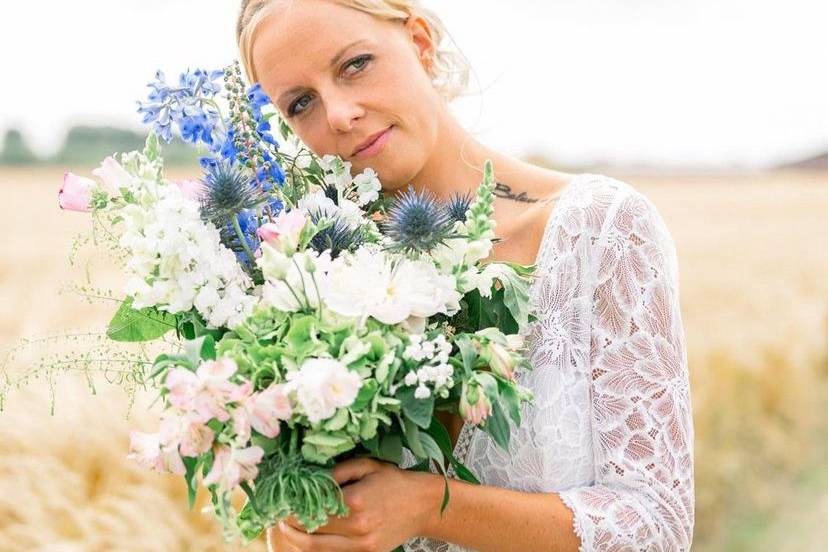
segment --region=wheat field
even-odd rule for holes
[[[657,205],[675,241],[679,256],[682,313],[687,337],[695,427],[696,511],[694,550],[823,550],[828,534],[828,376],[828,173],[788,172],[680,175],[622,174],[603,171],[638,188]],[[154,397],[139,389],[134,392],[135,405],[130,414],[130,385],[98,379],[92,392],[83,374],[65,375],[52,382],[42,379],[11,390],[0,416],[0,550],[87,551],[122,550],[148,551],[227,550],[211,517],[187,509],[183,479],[142,471],[126,459],[129,430],[154,427],[154,413],[143,413]],[[107,257],[87,257],[70,267],[67,260],[72,236],[90,228],[86,215],[59,211],[56,202],[62,169],[0,169],[0,234],[4,239],[0,257],[0,349],[7,350],[26,337],[104,328],[114,307],[104,301],[90,304],[71,294],[58,293],[66,284],[83,280],[89,268],[103,275],[95,284],[116,289],[119,283]],[[31,355],[58,344],[30,345]],[[262,541],[247,549],[264,550]]]

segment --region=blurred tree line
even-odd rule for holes
[[[19,166],[43,164],[78,165],[97,165],[106,157],[115,153],[142,149],[146,139],[146,135],[131,130],[113,127],[77,126],[70,129],[60,149],[52,156],[38,156],[30,147],[21,131],[14,128],[7,130],[0,147],[0,166]],[[199,154],[196,148],[175,139],[172,143],[163,145],[162,149],[165,165],[194,165],[198,163]]]

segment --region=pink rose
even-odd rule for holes
[[[65,172],[63,185],[59,192],[59,205],[61,209],[83,212],[88,212],[91,210],[90,206],[92,191],[97,185],[93,180],[75,175],[69,171]]]

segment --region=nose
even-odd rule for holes
[[[352,95],[350,95],[345,91],[336,91],[328,94],[325,104],[329,126],[335,132],[343,133],[350,131],[357,120],[364,116],[364,110]]]

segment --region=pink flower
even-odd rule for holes
[[[180,455],[190,457],[196,457],[207,452],[212,447],[215,437],[214,431],[205,425],[193,421],[186,417],[181,417],[180,438]]]
[[[92,171],[92,174],[101,180],[110,193],[115,194],[122,188],[128,188],[133,178],[113,157],[109,156],[102,162],[100,167]]]
[[[205,486],[218,484],[221,490],[229,492],[243,480],[248,481],[256,478],[258,474],[258,466],[264,455],[264,450],[260,447],[256,446],[245,448],[231,448],[225,445],[221,445],[214,448],[214,461],[211,469],[203,481]]]
[[[264,241],[286,253],[295,251],[298,246],[301,233],[307,222],[305,215],[299,209],[295,209],[288,212],[281,211],[274,222],[265,224],[260,227],[257,232],[260,238]]]
[[[489,364],[493,372],[507,379],[514,381],[515,377],[514,370],[516,363],[514,358],[506,348],[494,342],[489,342],[485,356],[488,357]]]
[[[143,468],[182,475],[186,472],[185,467],[177,448],[177,442],[173,447],[168,443],[164,443],[161,433],[151,434],[133,431],[130,434],[130,451],[128,458],[135,461]]]
[[[93,180],[75,175],[70,172],[65,172],[63,185],[59,192],[59,205],[61,209],[83,212],[88,212],[91,210],[90,206],[92,191],[97,185]]]
[[[227,421],[230,417],[227,407],[227,403],[236,401],[243,397],[245,393],[244,388],[233,383],[228,380],[238,369],[233,359],[224,358],[216,361],[206,361],[201,364],[195,373],[183,368],[178,368],[170,372],[166,378],[165,385],[169,391],[168,398],[172,406],[186,412],[192,421],[199,423],[205,423],[214,418],[223,422]]]
[[[277,239],[279,235],[279,228],[276,224],[272,223],[267,223],[262,225],[258,228],[257,233],[260,239],[266,242],[271,242]]]
[[[204,189],[204,184],[200,181],[192,179],[183,179],[185,180],[176,181],[175,183],[179,188],[183,196],[188,199],[196,202],[200,202]]]
[[[257,432],[269,438],[275,438],[280,433],[280,420],[288,420],[292,415],[292,408],[287,395],[287,387],[283,384],[269,386],[263,391],[253,394],[247,393],[245,397],[238,399],[239,407],[233,410],[232,415],[234,430],[241,444],[246,444],[251,436],[251,428],[255,428]]]
[[[492,405],[490,400],[478,385],[464,383],[460,399],[459,410],[462,418],[473,425],[478,425],[491,415],[492,411]]]

